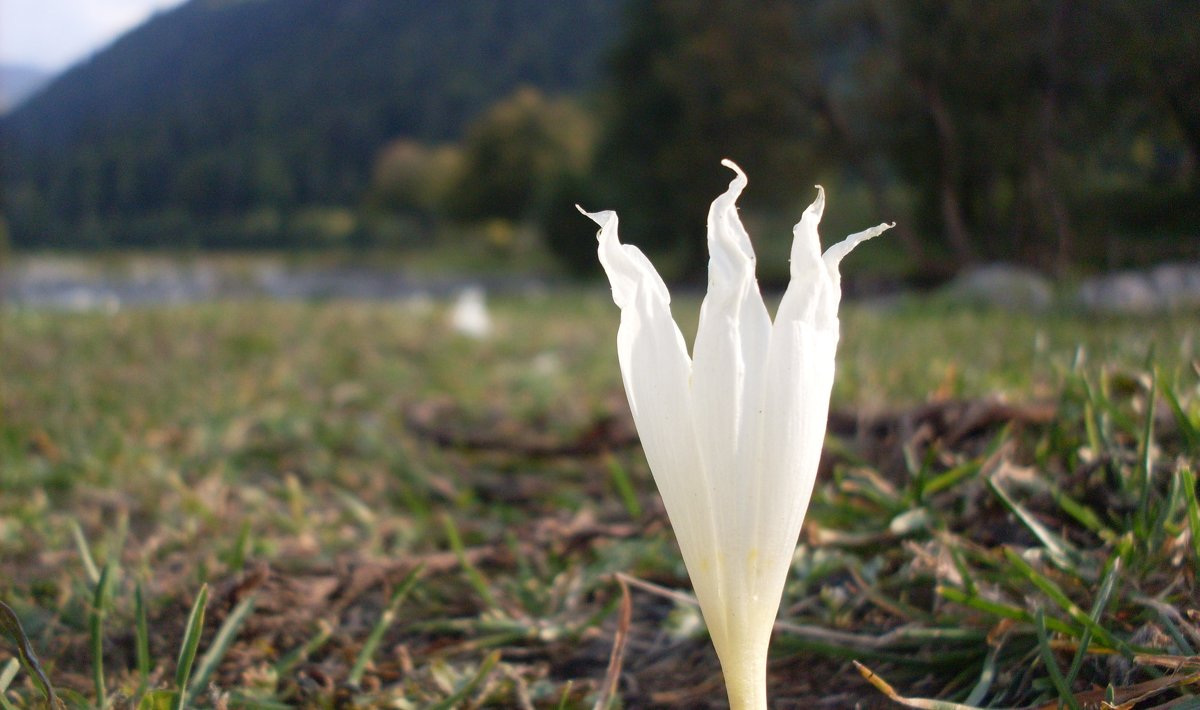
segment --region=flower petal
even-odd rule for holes
[[[780,595],[814,485],[825,435],[830,395],[834,376],[838,332],[819,329],[804,321],[776,321],[765,374],[770,383],[763,408],[763,446],[759,463],[764,487],[772,493],[761,501],[759,514],[762,520],[775,527],[773,533],[759,533],[764,580],[762,594]]]
[[[722,161],[736,173],[726,192],[713,202],[708,219],[709,288],[702,305],[696,343],[691,359],[670,310],[670,293],[641,251],[619,243],[615,213],[588,215],[601,225],[599,254],[622,312],[618,348],[624,384],[640,435],[724,672],[731,702],[736,707],[764,707],[767,646],[796,543],[813,488],[824,438],[839,334],[840,260],[857,245],[892,226],[881,225],[849,237],[822,254],[818,233],[825,198],[822,188],[795,228],[789,285],[772,324],[756,282],[754,250],[737,213],[736,201],[747,184],[746,175],[732,162]]]
[[[736,201],[747,183],[746,176],[733,162],[722,162],[736,173],[727,191],[713,202],[708,216],[709,278],[708,291],[702,305],[693,356],[692,390],[696,433],[703,461],[695,484],[707,486],[717,504],[713,520],[720,549],[698,551],[706,569],[690,570],[693,580],[704,574],[712,578],[712,591],[696,586],[708,626],[720,653],[725,654],[740,643],[722,640],[741,626],[733,617],[748,613],[755,582],[745,576],[747,561],[756,545],[751,533],[756,523],[759,497],[774,494],[763,490],[754,462],[759,444],[760,404],[765,386],[764,369],[772,324],[756,281],[754,249],[737,213]]]
[[[737,172],[727,191],[713,202],[708,218],[709,274],[708,290],[702,305],[694,350],[693,386],[698,410],[706,415],[697,421],[699,441],[713,443],[707,449],[718,450],[735,460],[749,442],[745,438],[748,433],[744,428],[746,408],[757,401],[771,328],[771,322],[757,283],[755,272],[756,260],[750,240],[738,216],[735,202],[748,182],[743,172],[730,160],[722,163]],[[713,460],[714,469],[726,477],[732,477],[733,471],[723,461]]]
[[[670,312],[670,294],[655,269],[636,246],[620,244],[615,213],[584,213],[602,226],[598,236],[600,259],[611,283],[615,302],[621,309],[621,322],[618,333],[618,354],[624,385],[643,448],[698,594],[713,597],[717,590],[703,570],[714,566],[711,558],[720,549],[713,522],[714,503],[711,487],[696,479],[704,473],[693,421],[692,366],[684,340]]]
[[[896,225],[892,223],[882,223],[876,226],[849,236],[842,241],[829,247],[824,253],[823,258],[834,284],[840,287],[840,275],[839,266],[842,259],[855,248],[862,243],[881,234]]]
[[[794,229],[790,282],[774,321],[765,372],[768,387],[763,405],[763,444],[759,465],[766,489],[777,492],[761,501],[759,517],[779,527],[777,536],[757,535],[761,545],[765,571],[790,559],[811,496],[824,439],[839,336],[838,309],[841,297],[838,263],[856,245],[885,231],[891,225],[883,225],[855,234],[821,254],[818,227],[825,204],[824,190],[818,186],[818,195]],[[787,573],[765,580],[763,593],[781,591]]]

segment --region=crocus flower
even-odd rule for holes
[[[790,564],[813,487],[825,433],[839,332],[838,309],[841,297],[839,261],[856,246],[891,227],[884,224],[851,236],[821,254],[817,228],[825,205],[822,188],[795,228],[791,257],[791,280],[772,323],[756,281],[754,251],[734,205],[748,179],[730,160],[722,163],[737,173],[726,192],[713,202],[708,216],[709,286],[701,311],[692,357],[670,310],[670,294],[663,280],[639,248],[619,243],[615,212],[587,214],[600,226],[598,254],[622,313],[617,341],[620,366],[631,411],[722,667],[732,709],[765,709],[767,650]]]

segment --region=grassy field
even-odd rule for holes
[[[18,620],[46,679],[66,707],[216,708],[723,707],[725,694],[675,544],[628,417],[615,356],[616,307],[599,291],[511,297],[494,302],[495,336],[476,342],[449,329],[443,305],[384,303],[228,303],[79,314],[7,310],[0,317],[0,602],[0,700],[0,708],[37,706],[48,690],[23,646]],[[1136,319],[1098,319],[1068,312],[1033,316],[914,301],[883,308],[847,305],[826,457],[784,599],[773,649],[770,688],[776,707],[871,707],[936,698],[976,707],[1095,707],[1107,694],[1114,707],[1194,707],[1200,674],[1200,520],[1194,472],[1200,451],[1200,321],[1192,314]],[[684,300],[675,309],[689,331],[699,304]],[[609,664],[618,637],[624,662]]]

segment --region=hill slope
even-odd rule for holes
[[[11,64],[0,65],[0,116],[19,104],[38,90],[50,79],[50,74],[40,69],[31,66]]]
[[[98,244],[156,242],[165,228],[184,219],[237,213],[266,205],[284,209],[298,205],[353,202],[362,191],[375,152],[386,140],[403,135],[423,140],[451,140],[483,108],[525,83],[553,92],[573,92],[589,85],[597,75],[599,59],[616,28],[615,4],[606,0],[504,0],[196,0],[157,16],[65,75],[0,121],[5,160],[5,208],[19,247],[78,242],[81,224],[93,230],[82,238]],[[126,229],[131,220],[144,222],[140,229]]]

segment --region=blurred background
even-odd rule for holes
[[[619,210],[625,239],[640,245],[676,280],[702,280],[706,258],[703,234],[707,206],[732,176],[718,162],[731,157],[750,174],[742,209],[768,286],[785,281],[791,228],[822,183],[831,197],[822,229],[827,241],[885,220],[899,223],[893,233],[859,258],[855,270],[865,282],[905,287],[937,285],[966,269],[1000,261],[1061,278],[1200,258],[1200,2],[1142,0],[965,2],[842,0],[685,1],[541,0],[406,2],[383,0],[3,0],[0,82],[3,240],[14,253],[167,254],[365,259],[418,273],[510,273],[563,278],[596,274],[593,228],[573,207]]]

